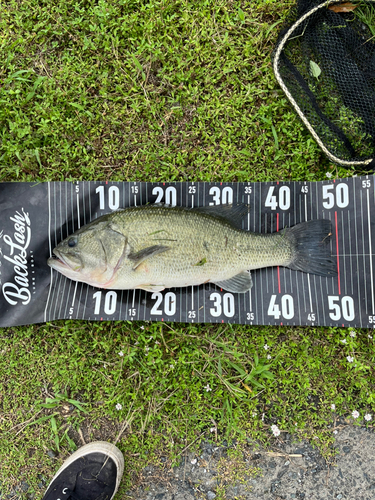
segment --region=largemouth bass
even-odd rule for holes
[[[64,240],[53,250],[54,256],[48,259],[49,266],[71,279],[101,288],[118,289],[141,289],[154,292],[169,288],[213,283],[228,291],[242,293],[247,292],[252,286],[250,270],[272,266],[284,266],[291,269],[328,277],[336,275],[335,264],[330,255],[329,242],[331,231],[331,221],[323,219],[304,222],[272,234],[257,234],[241,229],[241,222],[249,207],[241,206],[226,206],[195,208],[170,207],[161,205],[148,205],[124,209],[102,216],[80,229]]]

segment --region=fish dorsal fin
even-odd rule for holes
[[[214,284],[230,292],[235,293],[244,293],[250,290],[253,284],[250,272],[246,271],[242,271],[242,272],[227,280],[221,281],[215,281]]]
[[[149,247],[148,247],[141,250],[135,253],[130,253],[128,256],[129,259],[134,262],[134,266],[133,268],[134,270],[145,260],[151,257],[166,251],[170,249],[170,247],[159,245],[154,245]]]
[[[243,229],[242,224],[244,218],[248,215],[250,207],[245,204],[238,204],[234,205],[230,204],[223,205],[218,205],[210,206],[198,207],[191,209],[193,211],[200,212],[200,213],[209,215],[213,217],[223,219],[234,227],[238,229]]]

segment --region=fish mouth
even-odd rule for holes
[[[74,271],[78,272],[81,268],[81,266],[79,266],[69,263],[62,253],[56,249],[55,250],[54,248],[52,257],[49,258],[47,262],[49,266],[59,271],[67,270]]]

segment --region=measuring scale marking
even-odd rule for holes
[[[37,186],[46,193],[40,200],[39,214],[45,214],[45,227],[39,228],[45,235],[45,243],[40,239],[38,248],[44,248],[43,252],[30,247],[34,255],[40,254],[39,268],[34,270],[46,276],[39,285],[45,294],[41,312],[36,314],[38,307],[17,306],[16,324],[47,321],[66,318],[100,320],[160,320],[167,321],[285,325],[311,325],[375,327],[375,303],[373,250],[375,198],[374,175],[361,177],[311,182],[222,183],[218,182],[149,183],[135,182],[50,182]],[[138,206],[156,202],[176,206],[194,207],[232,203],[245,203],[250,207],[242,229],[258,233],[270,233],[312,219],[326,218],[332,221],[331,253],[337,264],[338,278],[327,278],[295,271],[282,267],[267,268],[251,271],[254,287],[245,294],[233,294],[212,284],[169,289],[156,293],[142,291],[103,290],[73,281],[46,267],[46,261],[55,246],[75,230],[106,213],[130,206]],[[33,183],[0,183],[2,200],[6,199],[10,184],[12,189],[29,187],[31,198]],[[32,223],[38,222],[37,212],[24,196],[23,207],[30,211]],[[9,309],[4,300],[0,304],[0,319],[6,327]],[[19,209],[16,195],[8,194],[12,197],[6,221]],[[1,269],[3,280],[11,281],[14,276],[4,277],[4,264]],[[9,232],[13,229],[9,221]]]

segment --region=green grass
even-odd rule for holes
[[[348,171],[335,167],[326,160],[287,103],[273,76],[270,59],[279,26],[270,28],[284,19],[294,0],[212,1],[164,0],[144,2],[121,0],[115,2],[10,0],[2,3],[0,49],[0,181],[95,180],[179,181],[188,180],[214,181],[321,180],[332,169],[343,177]],[[0,330],[0,489],[7,491],[23,479],[40,499],[44,489],[37,486],[49,478],[71,449],[81,445],[80,431],[86,440],[101,438],[118,442],[126,457],[126,475],[119,498],[137,479],[137,472],[148,462],[160,463],[161,454],[168,457],[168,464],[180,461],[184,448],[194,449],[202,439],[257,439],[269,445],[274,439],[269,427],[274,423],[283,431],[310,439],[330,457],[335,415],[349,415],[354,410],[361,411],[360,424],[365,413],[375,413],[374,346],[366,331],[359,331],[351,338],[348,331],[322,328],[286,328],[138,323],[65,322]],[[46,450],[60,451],[58,458],[50,459]]]
[[[363,424],[364,414],[373,412],[375,407],[374,374],[374,340],[365,332],[358,331],[352,338],[347,330],[326,329],[250,327],[223,325],[172,325],[156,323],[96,323],[67,321],[53,324],[4,330],[1,335],[0,381],[2,479],[10,484],[24,477],[38,492],[39,474],[48,478],[57,462],[47,457],[46,449],[60,450],[60,461],[72,447],[72,440],[80,447],[79,427],[87,440],[97,438],[99,433],[113,442],[119,435],[122,426],[126,427],[119,440],[119,446],[125,453],[127,461],[125,489],[136,479],[130,476],[150,460],[157,462],[162,454],[177,462],[183,449],[204,439],[238,438],[243,441],[257,439],[267,444],[273,440],[270,426],[275,423],[282,431],[294,434],[296,439],[309,438],[330,457],[335,415],[348,415],[355,409],[362,414],[358,421]],[[274,378],[249,377],[258,357],[258,366],[268,366]],[[354,357],[354,363],[346,361],[349,355]],[[331,411],[331,404],[336,404],[336,412]],[[116,410],[117,404],[123,405],[121,410]],[[56,425],[51,425],[52,415]]]
[[[323,176],[328,163],[319,164],[321,154],[291,109],[274,79],[270,59],[278,29],[270,30],[271,26],[282,19],[293,2],[259,1],[243,2],[240,10],[230,2],[161,0],[147,2],[125,1],[111,2],[44,2],[27,1],[19,3],[7,2],[0,22],[1,38],[0,63],[2,83],[0,94],[0,117],[2,134],[1,161],[1,180],[62,180],[67,179],[156,180],[248,180],[250,171],[253,180],[292,179],[316,180]]]

